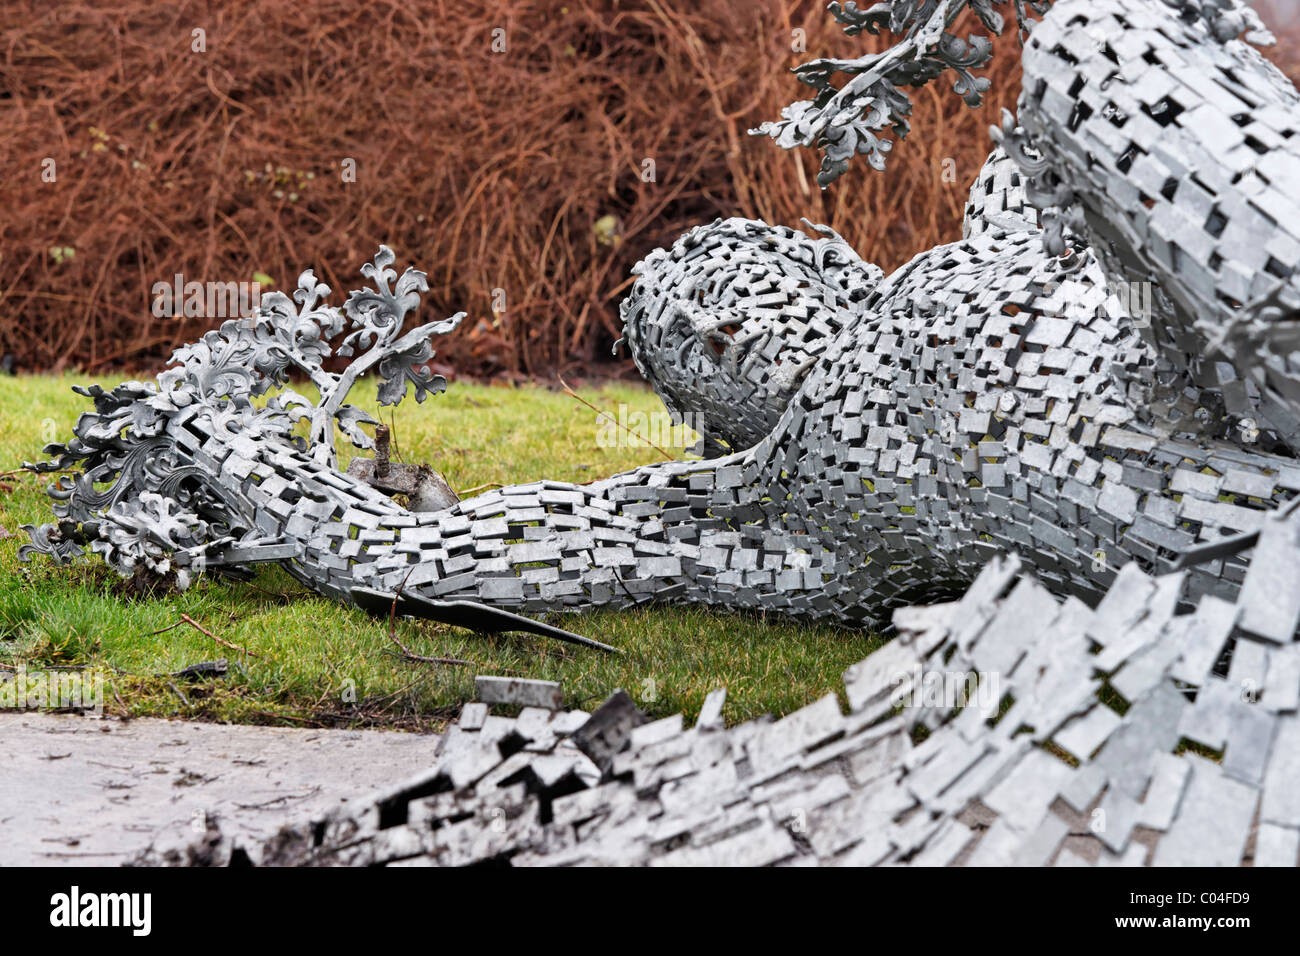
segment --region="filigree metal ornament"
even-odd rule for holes
[[[343,399],[359,377],[376,366],[380,371],[379,403],[396,404],[414,386],[417,402],[446,385],[426,364],[434,353],[428,339],[455,329],[464,313],[402,333],[405,318],[427,288],[423,273],[408,269],[398,279],[391,250],[383,248],[362,270],[379,288],[353,292],[342,311],[319,303],[331,290],[304,271],[292,299],[282,293],[268,293],[253,319],[232,320],[173,354],[172,366],[153,383],[127,382],[107,393],[97,386],[74,389],[94,400],[95,412],[82,415],[70,443],[46,446],[54,460],[25,466],[39,472],[65,472],[78,465],[82,473],[70,483],[62,477],[50,490],[58,523],[28,529],[34,541],[21,554],[40,551],[61,559],[79,555],[87,545],[125,574],[141,563],[162,574],[175,568],[185,582],[190,570],[235,563],[229,554],[271,547],[308,560],[306,541],[287,526],[333,520],[344,496],[319,493],[309,475],[332,472],[336,464],[335,427],[359,448],[373,448],[373,440],[358,426],[375,421]],[[306,376],[320,390],[317,404],[284,387],[292,371]],[[330,339],[350,329],[336,354],[356,357],[343,373],[329,373]],[[373,508],[389,499],[350,488]],[[280,392],[259,408],[252,399],[278,387]],[[294,435],[297,423],[306,422],[309,438]],[[311,578],[298,561],[290,569]]]

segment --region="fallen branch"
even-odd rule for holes
[[[319,728],[324,727],[319,720],[312,718],[304,718],[296,717],[286,714],[279,714],[262,710],[255,710],[254,713],[264,717],[276,720],[283,720],[307,725]]]
[[[168,681],[167,683],[167,687],[176,694],[186,707],[190,707],[191,705],[190,701],[181,690],[177,687],[175,683]]]
[[[498,489],[505,487],[501,482],[488,482],[457,493],[460,498],[466,498],[483,491]]]
[[[416,565],[413,565],[396,590],[390,610],[388,637],[401,652],[403,658],[412,662],[442,664],[457,666],[477,666],[473,661],[451,658],[429,657],[415,654],[398,640],[395,630],[395,614],[398,601],[405,585]]]
[[[309,798],[319,793],[321,788],[317,786],[302,794],[283,794],[260,803],[248,804],[238,802],[234,804],[241,809],[250,810],[279,809],[278,805],[290,800],[297,800]]]
[[[203,634],[221,645],[253,657],[259,657],[260,655],[236,644],[227,641],[215,635],[200,624],[187,614],[181,613],[181,620],[173,624],[150,633],[151,637],[171,630],[184,624],[188,624]]]

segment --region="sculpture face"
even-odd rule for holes
[[[669,250],[658,250],[633,270],[640,277],[622,306],[626,342],[639,369],[652,382],[669,408],[733,451],[746,450],[770,431],[817,358],[841,332],[862,318],[861,305],[884,277],[878,268],[862,261],[840,237],[825,227],[813,227],[828,234],[819,240],[787,228],[732,218],[690,231]]]

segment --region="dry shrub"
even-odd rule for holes
[[[815,187],[816,155],[787,153],[745,132],[806,92],[787,69],[815,54],[857,55],[883,39],[843,37],[819,3],[796,0],[575,0],[464,3],[333,0],[230,0],[221,4],[120,0],[110,9],[83,0],[9,0],[0,49],[0,152],[8,186],[0,242],[0,347],[27,368],[148,369],[217,320],[160,318],[151,315],[151,286],[178,273],[197,281],[250,281],[260,272],[291,288],[300,269],[311,267],[340,294],[358,284],[355,270],[382,241],[429,273],[432,313],[469,312],[465,326],[441,345],[440,361],[464,374],[548,374],[605,359],[618,332],[617,305],[637,259],[696,224],[736,214],[795,225],[802,216],[834,226],[867,258],[890,270],[920,251],[956,237],[967,188],[990,148],[986,129],[1019,92],[1016,39],[1002,38],[984,108],[969,111],[944,81],[916,92],[912,136],[896,148],[885,175],[858,168],[825,194]],[[194,29],[205,30],[206,53],[192,51]],[[496,28],[505,29],[506,52],[491,51]],[[341,163],[355,160],[356,182],[344,182]],[[806,54],[792,51],[796,30],[806,31]],[[41,181],[46,158],[55,161],[56,182]],[[644,179],[645,160],[654,160],[654,181]]]

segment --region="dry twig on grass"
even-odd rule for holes
[[[397,604],[407,580],[414,569],[414,564],[396,590],[390,610],[388,636],[390,640],[399,650],[403,659],[417,663],[443,664],[454,666],[477,666],[475,662],[454,658],[430,657],[416,654],[409,650],[396,636],[396,621],[395,617]]]
[[[659,446],[619,421],[617,417],[606,411],[600,409],[590,402],[578,395],[565,381],[562,377],[557,376],[565,394],[596,412],[600,416],[608,418],[633,437],[656,449],[668,461],[674,460],[672,455]]]
[[[260,655],[241,646],[220,638],[204,627],[187,614],[181,613],[181,620],[173,624],[150,633],[151,636],[167,632],[186,623],[219,644],[251,657],[259,657]]]

